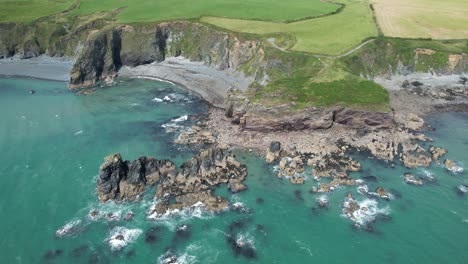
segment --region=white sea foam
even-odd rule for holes
[[[447,168],[447,170],[448,170],[455,174],[460,174],[464,172],[464,168],[462,163],[457,161],[455,161],[453,167],[451,168]]]
[[[355,180],[356,184],[361,185],[365,183],[366,182],[362,179],[357,179]]]
[[[368,186],[366,185],[359,185],[357,188],[357,192],[363,195],[367,195],[369,193]]]
[[[158,258],[157,263],[160,264],[191,264],[196,263],[198,262],[196,257],[187,253],[185,253],[178,255],[172,252],[173,251],[169,251],[164,254]]]
[[[152,99],[152,101],[157,102],[164,102],[162,101],[164,100],[157,97],[156,97]]]
[[[458,191],[459,190],[464,193],[467,193],[468,191],[468,187],[463,185],[459,185],[458,187]]]
[[[67,223],[56,231],[55,235],[58,237],[63,238],[61,237],[71,236],[75,235],[81,231],[80,225],[82,224],[82,221],[78,219],[75,219]]]
[[[188,120],[188,115],[184,115],[177,118],[172,119],[171,121],[165,124],[161,125],[166,131],[168,133],[170,133],[178,131],[182,129],[184,127],[180,125],[177,123],[183,122]]]
[[[387,207],[383,208],[379,208],[377,200],[369,199],[365,199],[360,202],[355,201],[357,200],[347,198],[343,204],[343,215],[353,221],[357,227],[365,226],[373,222],[380,215],[388,215],[391,210]],[[353,206],[355,206],[353,202],[357,202],[357,209],[351,212],[347,210]]]
[[[168,102],[173,102],[174,101],[171,97],[167,96],[166,95],[163,99],[163,101]]]
[[[157,201],[151,206],[149,210],[148,219],[153,220],[166,222],[171,225],[177,224],[172,220],[176,219],[180,219],[184,221],[193,218],[206,219],[210,218],[214,215],[205,209],[205,205],[200,201],[196,203],[191,206],[181,209],[177,209],[167,210],[164,214],[160,214],[155,211],[156,206],[159,201]]]
[[[252,236],[248,233],[238,233],[236,239],[236,243],[238,247],[243,247],[247,246],[252,248],[255,249],[255,241],[253,236]]]
[[[322,195],[318,196],[316,200],[319,205],[321,205],[326,206],[328,203],[329,202],[328,199],[327,195]]]
[[[140,229],[128,229],[124,227],[116,227],[111,230],[110,235],[106,238],[106,242],[110,245],[111,250],[116,251],[121,249],[129,244],[134,242],[141,235],[143,231]]]
[[[185,116],[182,116],[178,118],[172,120],[172,122],[180,122],[187,121],[188,119],[188,115],[183,115]]]

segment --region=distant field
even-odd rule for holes
[[[443,1],[437,0],[371,0],[374,6],[378,23],[384,34],[388,36],[408,38],[422,38],[445,39],[461,39],[468,38],[468,0],[447,0]]]
[[[334,11],[340,6],[318,0],[247,0],[164,0],[81,0],[80,8],[75,11],[79,13],[89,13],[97,11],[111,10],[115,8],[126,7],[117,17],[117,20],[121,22],[143,22],[193,18],[198,18],[202,16],[213,16],[281,22],[294,20],[326,14]]]
[[[0,0],[0,22],[29,22],[39,18],[45,16],[59,12],[64,10],[70,7],[76,1],[72,0]]]
[[[341,53],[356,46],[366,38],[378,35],[377,28],[373,19],[373,14],[370,8],[368,0],[341,0],[340,2],[346,5],[342,12],[329,16],[290,23],[275,23],[260,21],[221,18],[217,17],[203,17],[201,21],[225,28],[234,31],[262,34],[273,33],[287,33],[293,35],[297,41],[291,49],[295,51],[334,55]]]

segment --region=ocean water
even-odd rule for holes
[[[215,215],[196,209],[183,211],[173,217],[157,220],[149,220],[146,213],[153,203],[154,190],[148,190],[142,202],[118,204],[100,204],[95,193],[95,183],[99,166],[106,155],[119,151],[125,159],[134,159],[142,155],[171,159],[179,165],[194,154],[193,150],[170,143],[177,134],[165,130],[164,125],[187,127],[196,121],[197,116],[206,112],[207,106],[193,95],[167,83],[139,79],[123,80],[115,87],[98,90],[91,94],[78,96],[68,91],[65,83],[23,78],[0,77],[0,109],[3,114],[0,120],[0,213],[0,263],[160,263],[168,250],[180,256],[178,263],[468,263],[468,194],[461,196],[454,190],[461,184],[468,185],[468,136],[468,114],[446,113],[433,116],[427,120],[437,129],[427,134],[435,140],[430,144],[443,147],[449,151],[446,157],[461,162],[466,171],[461,174],[454,174],[435,164],[429,168],[408,170],[398,164],[393,168],[381,161],[370,159],[364,154],[355,155],[362,163],[363,171],[351,175],[356,178],[373,175],[378,181],[366,183],[372,192],[380,185],[395,196],[389,201],[367,197],[358,193],[356,187],[343,187],[325,196],[329,201],[328,209],[320,209],[315,201],[322,195],[308,192],[316,183],[311,177],[304,185],[294,186],[284,179],[278,179],[272,166],[266,165],[261,158],[246,152],[236,152],[237,158],[248,165],[247,191],[232,196],[225,187],[216,188],[216,193],[226,197],[238,207]],[[378,215],[371,231],[360,228],[342,214],[341,204],[348,192],[352,192],[356,200],[368,205],[368,216]],[[418,175],[435,174],[437,181],[418,187],[405,184],[401,176],[408,171]],[[92,219],[88,215],[93,209],[115,217]],[[242,249],[233,247],[232,242],[238,240],[249,246]],[[122,219],[129,210],[136,215],[129,222]],[[125,242],[114,239],[116,234],[123,234]],[[174,122],[179,118],[188,115],[188,121]],[[185,224],[185,232],[177,229]],[[36,94],[27,93],[33,88]]]

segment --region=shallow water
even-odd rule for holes
[[[357,201],[366,201],[366,197],[357,193],[356,187],[343,187],[328,195],[329,209],[318,209],[316,199],[321,195],[308,192],[317,182],[310,178],[303,186],[294,186],[276,177],[273,168],[252,154],[240,152],[236,156],[249,167],[248,191],[232,196],[223,186],[215,192],[243,205],[245,209],[231,210],[215,216],[199,210],[181,213],[178,217],[157,221],[147,220],[146,212],[151,206],[154,190],[148,190],[142,203],[99,205],[95,191],[95,182],[99,166],[104,156],[119,151],[125,159],[134,159],[141,155],[170,159],[180,164],[193,155],[193,151],[170,144],[175,134],[167,132],[162,126],[181,116],[204,113],[207,108],[199,99],[167,83],[144,80],[126,80],[111,89],[101,89],[87,96],[77,96],[67,91],[64,83],[32,79],[0,78],[0,108],[3,114],[0,124],[1,167],[0,172],[1,185],[0,200],[1,219],[0,256],[1,263],[155,263],[170,249],[177,254],[184,255],[185,263],[400,263],[465,263],[468,256],[468,195],[458,196],[454,188],[463,183],[468,184],[466,168],[468,164],[468,115],[456,113],[440,114],[427,119],[437,130],[427,134],[435,139],[432,144],[448,149],[447,157],[464,163],[465,174],[453,175],[440,166],[434,165],[426,169],[437,176],[437,182],[418,187],[407,185],[402,181],[402,174],[407,171],[417,174],[425,173],[422,169],[409,170],[397,165],[394,169],[383,162],[367,159],[364,154],[357,155],[363,166],[363,172],[352,174],[355,178],[374,175],[379,181],[367,183],[371,192],[380,185],[398,197],[390,201],[378,200],[378,207],[388,213],[388,217],[373,224],[373,232],[355,228],[350,220],[342,216],[340,205],[346,193],[352,192]],[[86,215],[95,209],[120,215],[120,220],[91,219]],[[238,239],[253,247],[255,251],[237,250],[230,243]],[[68,223],[75,233],[57,237],[55,232]],[[134,211],[135,217],[128,222],[121,219],[129,211]],[[130,242],[124,245],[114,237],[121,233]],[[186,232],[175,231],[182,224],[188,224]],[[166,96],[174,98],[174,102],[159,102]],[[190,119],[176,124],[186,126],[195,121]],[[28,94],[29,89],[37,90],[35,95]]]

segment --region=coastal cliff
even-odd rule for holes
[[[382,129],[393,127],[394,115],[387,91],[367,78],[382,76],[389,78],[396,74],[423,72],[436,75],[445,74],[463,74],[468,67],[466,41],[440,43],[436,41],[422,40],[403,40],[387,38],[380,38],[348,56],[339,59],[321,58],[316,55],[281,51],[259,36],[224,31],[210,25],[192,21],[179,21],[138,24],[117,24],[111,22],[112,15],[100,17],[71,17],[58,14],[29,24],[0,24],[0,58],[16,57],[29,58],[42,55],[73,58],[75,62],[70,74],[69,88],[73,89],[95,85],[101,81],[110,85],[124,67],[134,68],[138,66],[164,62],[172,63],[169,58],[183,58],[192,62],[198,62],[221,73],[240,73],[235,78],[245,78],[246,87],[224,84],[203,84],[205,91],[199,94],[212,105],[225,109],[225,115],[242,130],[263,131],[321,130],[330,128],[335,124],[356,127],[363,126]],[[186,86],[196,92],[198,87]],[[164,78],[156,72],[155,77]]]

